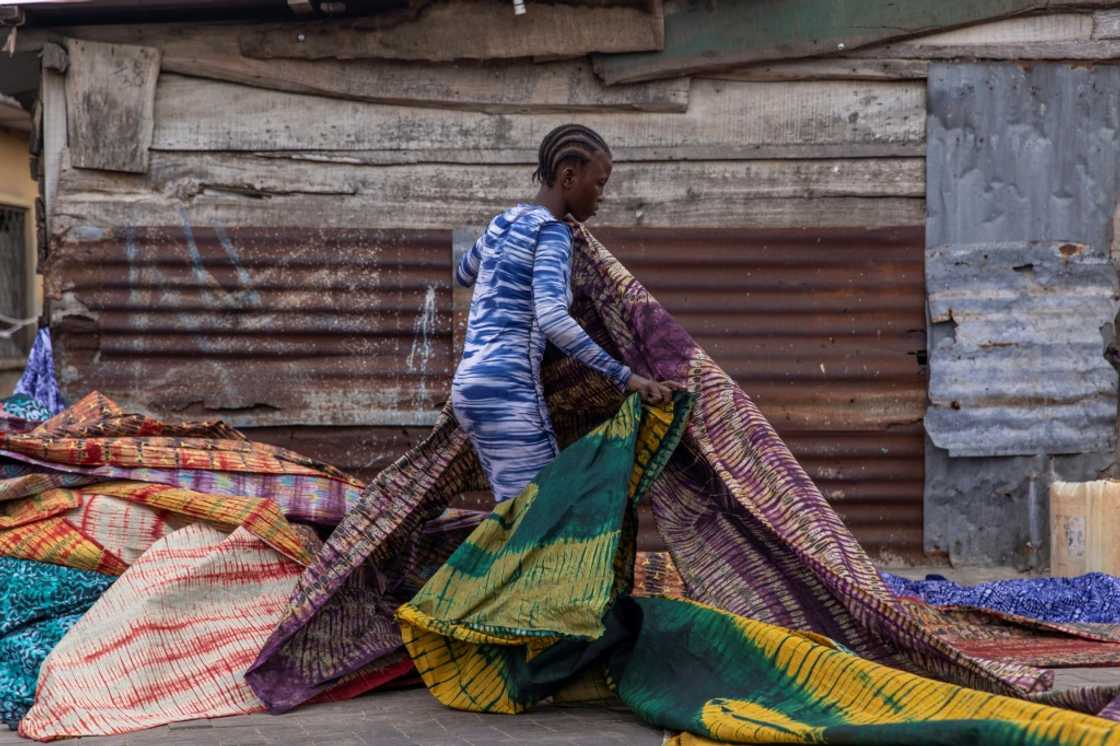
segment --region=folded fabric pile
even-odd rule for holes
[[[253,442],[220,422],[170,424],[126,412],[96,392],[45,422],[0,430],[0,600],[13,610],[0,620],[0,699],[6,724],[36,738],[123,732],[178,719],[254,711],[262,707],[241,676],[280,617],[300,572],[321,544],[314,529],[294,521],[329,526],[337,522],[365,485],[333,468],[281,448]],[[121,660],[115,677],[91,686],[109,660]],[[37,695],[39,717],[23,717]],[[53,649],[59,662],[43,664]],[[81,650],[79,658],[67,658],[67,650]]]

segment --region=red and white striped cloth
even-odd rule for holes
[[[228,534],[204,524],[191,524],[160,539],[129,568],[52,651],[40,670],[35,705],[20,724],[19,734],[38,740],[123,733],[183,720],[243,714],[265,709],[244,681],[244,673],[281,617],[302,568],[241,527]]]

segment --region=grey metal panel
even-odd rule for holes
[[[1107,257],[1090,254],[1082,243],[1016,242],[951,245],[926,250],[926,274],[930,321],[952,325],[952,334],[930,349],[930,407],[925,418],[927,432],[936,445],[949,451],[950,456],[999,456],[1094,452],[1112,448],[1116,413],[1116,373],[1103,356],[1102,329],[1111,323],[1117,311],[1117,276]]]
[[[1109,258],[1117,198],[1117,156],[1120,149],[1120,68],[1104,65],[1089,68],[1043,63],[1026,68],[1013,64],[935,64],[930,66],[927,162],[927,247],[959,246],[989,242],[1058,242],[1084,245],[1083,257]],[[931,443],[926,455],[924,529],[926,551],[948,553],[953,561],[967,563],[1007,563],[1029,566],[1044,564],[1047,544],[1048,484],[1055,478],[1081,480],[1096,478],[1112,458],[1107,448],[1072,456],[956,458]],[[951,322],[930,325],[930,350],[936,350],[957,331]],[[1019,372],[1011,365],[983,375],[1002,374],[1002,384],[1011,384]],[[1052,382],[1055,390],[1073,391],[1081,382],[1068,378]],[[977,372],[971,381],[978,394],[984,383]],[[1083,331],[1098,334],[1099,319]],[[1113,376],[1110,395],[1115,396],[1116,380]]]

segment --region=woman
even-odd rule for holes
[[[535,179],[541,186],[534,202],[516,205],[497,216],[456,268],[456,279],[463,287],[475,286],[463,356],[453,380],[452,401],[457,420],[469,436],[498,501],[514,498],[559,452],[540,382],[541,359],[547,342],[613,381],[622,390],[638,392],[647,403],[659,404],[670,400],[671,386],[638,376],[596,344],[569,314],[572,241],[570,228],[563,220],[568,214],[582,223],[595,214],[612,169],[611,154],[604,140],[594,131],[575,123],[555,128],[541,142]]]

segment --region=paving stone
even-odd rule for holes
[[[192,730],[214,728],[213,721],[206,719],[198,719],[194,720],[182,721],[168,724],[166,727],[171,731]]]

